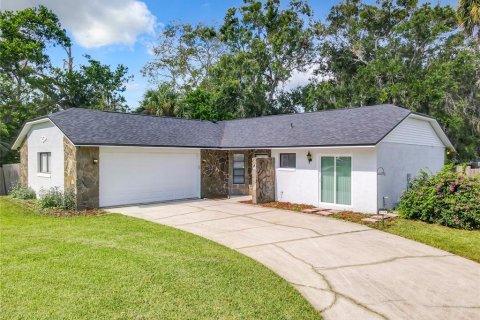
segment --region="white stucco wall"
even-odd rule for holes
[[[377,158],[378,166],[383,168],[386,176],[378,175],[378,204],[381,208],[383,195],[388,197],[387,206],[389,208],[395,207],[401,196],[407,187],[407,173],[413,177],[417,175],[421,169],[434,173],[438,172],[444,166],[445,156],[445,147],[411,144],[402,143],[380,142],[377,146]]]
[[[55,186],[59,187],[63,189],[64,185],[64,166],[63,133],[54,125],[50,121],[33,125],[27,136],[28,150],[28,185],[35,190],[38,196],[41,189],[48,189]],[[38,173],[38,152],[51,152],[50,165],[50,174]]]
[[[377,209],[376,171],[377,167],[376,162],[376,152],[374,147],[353,147],[351,148],[328,148],[306,149],[272,149],[272,155],[275,159],[276,171],[276,200],[281,201],[314,205],[326,208],[341,209],[357,211],[367,213],[375,213]],[[320,203],[319,189],[320,181],[319,176],[320,160],[321,156],[352,156],[352,170],[351,191],[352,197],[350,206]],[[280,153],[296,153],[296,168],[292,169],[280,168]],[[312,155],[313,161],[309,164],[306,156],[309,150]]]
[[[437,132],[432,125],[432,119],[413,114],[404,120],[385,137],[381,142],[377,144],[377,159],[378,167],[383,168],[385,175],[378,175],[378,197],[377,202],[379,207],[383,207],[383,196],[389,197],[386,203],[388,209],[396,207],[400,197],[407,188],[408,182],[407,175],[413,177],[417,175],[422,168],[428,172],[435,173],[443,167],[445,159],[445,146]]]

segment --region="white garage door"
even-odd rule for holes
[[[101,207],[128,204],[142,203],[200,197],[200,155],[198,150],[133,148],[115,147],[100,147],[99,171],[100,197],[99,202]]]

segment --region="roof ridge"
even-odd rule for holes
[[[263,118],[285,116],[302,115],[319,113],[335,111],[344,111],[357,109],[364,108],[369,108],[383,106],[387,106],[399,108],[408,110],[408,109],[392,104],[374,104],[376,105],[362,106],[358,106],[342,108],[337,108],[320,110],[305,112],[301,112],[287,113],[266,115],[254,117],[222,120],[218,121],[214,120],[192,119],[179,117],[154,115],[137,113],[124,112],[118,111],[104,110],[85,108],[77,107],[73,107],[66,109],[60,110],[56,112],[49,114],[48,117],[52,115],[63,113],[68,111],[74,109],[89,111],[93,111],[107,113],[117,114],[131,116],[139,116],[156,118],[163,119],[168,119],[183,120],[217,124],[231,122],[236,121],[240,121]]]
[[[282,116],[302,115],[320,113],[332,111],[344,111],[363,108],[369,108],[382,106],[386,106],[404,109],[407,110],[409,109],[405,108],[392,104],[374,104],[376,105],[361,106],[338,108],[319,110],[312,111],[306,112],[298,112],[278,114],[266,115],[254,117],[245,118],[241,118],[225,120],[217,121],[220,122],[228,122],[248,120],[262,118],[264,118]]]

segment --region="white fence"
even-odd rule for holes
[[[19,179],[19,164],[4,164],[0,169],[0,195],[4,195],[8,193],[11,189],[13,187],[18,183]]]

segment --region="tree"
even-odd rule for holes
[[[458,0],[458,9],[457,11],[460,23],[460,24],[467,34],[468,36],[473,37],[476,29],[477,36],[476,37],[477,42],[480,44],[480,0]]]
[[[122,65],[118,65],[113,71],[109,65],[104,65],[87,54],[85,56],[88,61],[88,65],[80,65],[79,69],[69,68],[66,70],[56,69],[57,79],[57,84],[59,92],[59,105],[62,109],[73,107],[79,107],[115,111],[127,111],[128,109],[123,93],[126,89],[126,85],[133,77],[128,75],[128,68]]]
[[[245,111],[249,109],[240,105],[240,116],[247,116],[277,113],[278,109],[276,97],[283,91],[283,84],[292,77],[293,72],[305,72],[318,59],[315,42],[319,26],[313,20],[313,12],[306,1],[291,1],[286,9],[282,9],[279,0],[268,0],[264,2],[253,0],[244,0],[244,7],[228,9],[220,30],[223,40],[229,47],[233,62],[227,66],[238,69],[234,72],[240,77],[240,89],[242,95],[247,96],[259,89],[263,92],[264,98],[257,94],[251,96],[265,101],[258,103],[267,107],[250,113]],[[254,101],[244,101],[245,105]]]
[[[164,116],[169,116],[173,117],[181,114],[180,105],[180,95],[171,84],[166,83],[162,83],[155,89],[150,89],[145,92],[143,99],[140,103],[140,107],[135,112],[143,113],[151,115]]]
[[[25,120],[55,110],[55,88],[51,76],[52,67],[46,51],[49,46],[70,47],[70,41],[55,15],[44,6],[37,7],[15,12],[9,11],[0,11],[0,87],[1,91],[0,112],[0,128],[1,142],[10,143],[19,128]],[[11,161],[15,158],[15,154],[10,152],[1,152],[1,161]]]
[[[184,97],[198,89],[205,89],[214,100],[216,105],[209,109],[218,111],[217,116],[232,115],[239,117],[248,117],[281,112],[283,110],[276,97],[282,94],[284,85],[294,72],[306,71],[313,63],[317,57],[315,52],[318,24],[313,22],[313,13],[306,2],[293,0],[286,9],[282,7],[279,0],[256,1],[244,0],[244,5],[239,8],[232,8],[227,11],[223,24],[218,28],[214,26],[179,24],[168,26],[161,34],[158,45],[154,47],[155,59],[144,66],[143,73],[152,79],[172,83]],[[204,98],[204,91],[197,91]]]
[[[62,28],[56,15],[43,6],[14,12],[10,11],[0,11],[0,142],[2,146],[9,145],[22,125],[26,120],[45,115],[58,110],[73,107],[82,107],[112,110],[126,110],[125,99],[122,94],[125,90],[125,85],[130,78],[127,74],[127,68],[121,65],[112,70],[110,66],[104,65],[88,56],[88,64],[74,68],[70,39]],[[47,51],[50,46],[61,46],[68,55],[65,69],[56,68],[52,66]],[[18,161],[18,154],[5,148],[0,148],[0,163]]]
[[[479,52],[470,47],[458,29],[455,11],[449,6],[432,6],[427,3],[420,5],[415,1],[394,2],[387,0],[380,1],[378,5],[368,5],[355,0],[343,3],[333,7],[330,12],[325,29],[326,40],[323,44],[320,52],[324,59],[324,63],[318,66],[316,71],[321,80],[302,89],[302,103],[307,111],[350,106],[360,106],[381,103],[391,103],[436,117],[455,145],[460,159],[470,159],[479,157],[480,147],[480,83]]]
[[[234,115],[232,111],[223,107],[220,103],[217,103],[216,98],[212,93],[202,88],[198,88],[194,90],[189,92],[188,92],[183,102],[184,106],[184,116],[188,118],[194,119],[209,120],[221,120],[232,119]]]
[[[208,71],[212,65],[216,63],[221,55],[225,53],[225,45],[220,41],[218,31],[213,27],[206,26],[201,24],[194,26],[190,24],[173,24],[165,27],[159,36],[157,45],[153,47],[153,52],[155,56],[154,60],[149,62],[143,67],[142,72],[144,76],[148,76],[152,82],[167,82],[173,84],[176,90],[182,88],[186,90],[196,88],[203,81],[208,80]]]

